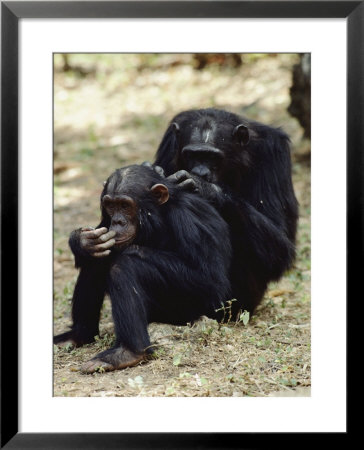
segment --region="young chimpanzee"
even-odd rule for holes
[[[146,357],[152,349],[147,329],[148,323],[159,322],[174,324],[185,324],[205,315],[217,319],[222,312],[217,312],[230,297],[229,271],[231,256],[229,229],[224,220],[206,200],[182,189],[172,181],[162,177],[150,167],[133,165],[116,171],[108,178],[101,195],[102,221],[96,229],[80,229],[71,234],[70,245],[75,257],[76,266],[81,268],[74,292],[72,313],[73,325],[71,330],[55,337],[54,342],[58,344],[71,343],[78,346],[92,341],[98,333],[99,315],[105,292],[110,296],[116,336],[115,346],[97,355],[82,366],[81,371],[91,373],[99,369],[114,370],[134,365]],[[80,239],[86,240],[80,245]]]

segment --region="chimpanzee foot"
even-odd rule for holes
[[[110,371],[123,369],[127,367],[131,367],[136,365],[147,357],[146,353],[138,354],[133,352],[129,350],[124,347],[117,347],[105,351],[100,353],[93,358],[82,365],[80,370],[82,373],[89,374],[93,373],[97,371]]]
[[[60,347],[68,347],[66,346],[78,347],[82,346],[86,344],[94,342],[94,337],[79,336],[74,330],[73,330],[54,336],[53,341],[54,344]]]

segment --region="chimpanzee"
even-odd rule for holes
[[[262,298],[267,286],[268,282],[279,279],[295,258],[295,239],[298,214],[298,204],[292,187],[289,138],[283,131],[247,119],[226,111],[210,108],[182,112],[173,118],[160,144],[155,161],[156,170],[163,169],[168,179],[187,189],[198,192],[198,196],[208,199],[217,209],[229,225],[233,252],[230,276],[233,296],[237,301],[233,304],[232,313],[236,313],[241,309],[246,309],[252,313]]]
[[[151,167],[133,165],[115,171],[108,179],[101,194],[101,222],[95,230],[90,228],[77,230],[70,235],[70,246],[75,256],[75,262],[80,271],[73,295],[73,325],[71,330],[55,337],[54,342],[60,344],[69,342],[75,345],[91,342],[98,333],[99,314],[105,293],[110,295],[117,342],[114,347],[98,354],[82,366],[81,371],[91,373],[99,369],[114,370],[137,364],[152,351],[147,328],[149,322],[160,322],[180,325],[197,320],[202,314],[216,319],[231,294],[229,275],[231,253],[229,227],[211,204],[203,198],[185,190],[169,179],[164,179]]]

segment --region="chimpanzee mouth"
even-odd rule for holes
[[[115,239],[115,242],[114,247],[121,248],[119,247],[124,247],[130,244],[131,244],[134,239],[134,236],[132,236],[125,238]]]

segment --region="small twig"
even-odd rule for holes
[[[277,340],[274,341],[277,343],[279,343],[287,345],[300,346],[305,346],[308,344],[297,342],[292,342],[294,341],[289,342]]]
[[[242,361],[241,358],[240,354],[238,358],[236,361],[233,365],[232,368],[235,368],[236,367],[238,363]],[[245,359],[247,359],[246,357]]]
[[[287,325],[291,328],[297,328],[295,329],[303,328],[307,328],[311,325],[309,324],[298,324],[300,325],[294,324],[289,324]]]
[[[277,323],[279,324],[270,325],[272,326],[268,327],[268,331],[269,330],[278,326],[281,326],[281,324]]]

